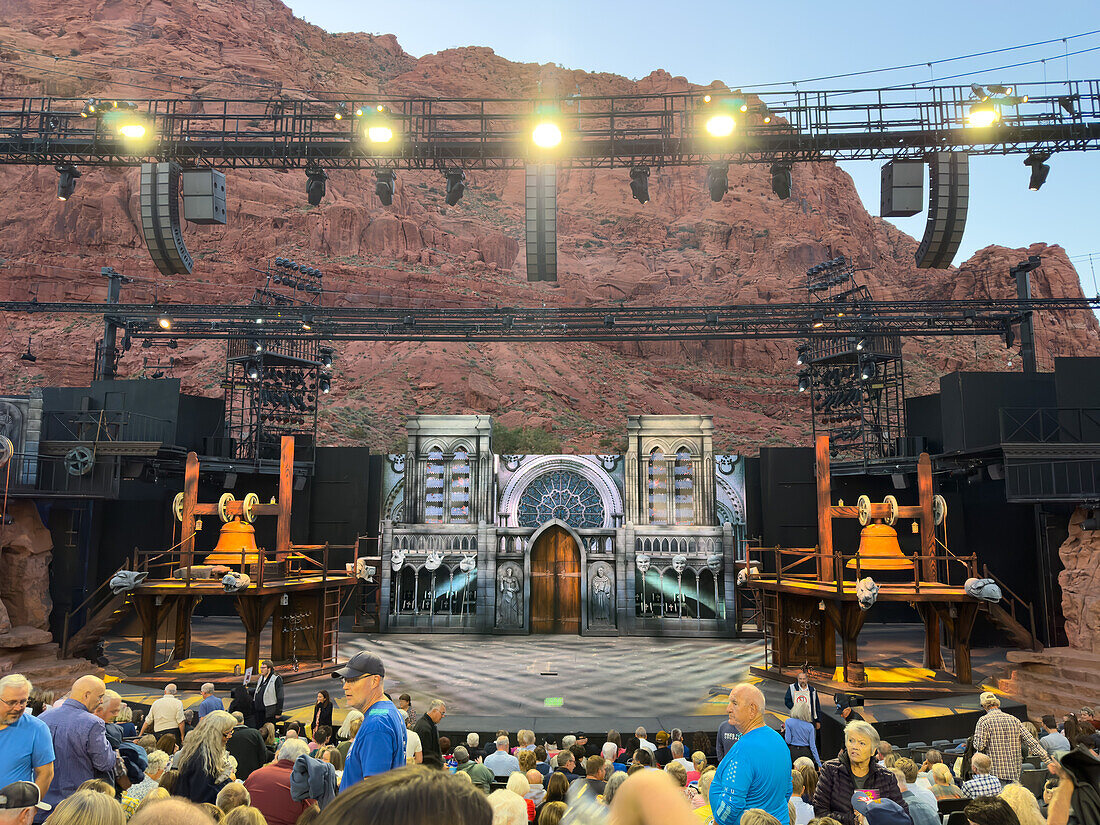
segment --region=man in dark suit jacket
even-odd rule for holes
[[[422,764],[428,767],[443,768],[443,760],[439,740],[438,723],[446,714],[445,702],[436,698],[431,704],[427,712],[420,716],[413,729],[419,736],[421,741],[423,757]]]
[[[243,714],[235,711],[232,715],[238,721],[226,745],[226,749],[237,761],[236,778],[243,782],[253,772],[269,761],[269,755],[262,736],[258,730],[245,726]]]
[[[254,694],[254,703],[257,727],[262,727],[267,721],[277,725],[278,717],[282,714],[284,698],[282,677],[275,671],[273,664],[270,660],[262,660],[260,668],[261,677],[256,686]]]

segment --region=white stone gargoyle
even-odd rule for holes
[[[856,582],[856,590],[859,607],[864,611],[868,610],[876,603],[879,591],[879,587],[871,577],[866,577]]]

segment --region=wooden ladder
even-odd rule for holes
[[[338,655],[339,625],[342,611],[341,593],[339,587],[329,587],[324,589],[323,594],[321,622],[322,635],[321,640],[321,651],[323,660],[336,662]]]

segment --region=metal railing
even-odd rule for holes
[[[90,410],[86,411],[50,411],[43,414],[41,441],[113,442],[124,441],[143,442],[166,442],[173,439],[173,421],[134,412],[111,410]]]
[[[1000,408],[999,415],[1001,443],[1014,444],[1067,444],[1100,443],[1100,408],[1043,407],[1039,408],[1010,408]]]
[[[1039,650],[1043,647],[1038,641],[1036,630],[1034,608],[1031,604],[1020,597],[1003,582],[991,572],[987,565],[983,563],[981,572],[983,577],[993,580],[1001,590],[1002,596],[999,606],[1009,614],[1014,622],[1029,632],[1032,640],[1033,649]]]
[[[10,490],[14,493],[33,491],[40,494],[80,498],[115,498],[119,495],[121,465],[119,456],[98,456],[92,465],[81,474],[72,471],[72,467],[63,456],[16,453],[10,461]]]

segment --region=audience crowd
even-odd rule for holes
[[[580,731],[550,742],[529,730],[499,731],[485,742],[473,731],[457,746],[439,732],[447,704],[436,699],[418,714],[408,693],[391,702],[384,689],[385,667],[378,657],[364,651],[332,675],[342,683],[347,713],[337,727],[329,690],[319,691],[308,726],[282,718],[282,682],[270,661],[262,664],[260,683],[251,690],[240,685],[223,699],[211,683],[202,685],[190,711],[170,683],[145,713],[130,708],[96,676],[80,677],[63,698],[38,691],[19,673],[0,678],[0,825],[210,825],[319,825],[451,823],[458,825],[554,825],[558,823],[639,825],[1100,825],[1100,735],[1090,707],[1064,717],[1042,716],[1041,729],[1002,711],[996,694],[981,694],[982,716],[960,745],[944,748],[882,740],[874,725],[853,712],[845,715],[844,746],[836,755],[820,752],[820,705],[803,672],[787,692],[784,719],[768,711],[763,693],[753,684],[738,684],[729,695],[727,718],[715,736],[695,734],[688,743],[679,729],[650,733],[640,726],[627,738],[614,729],[595,739]],[[846,696],[836,706],[852,711]]]

